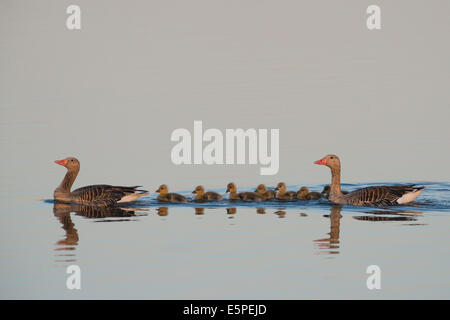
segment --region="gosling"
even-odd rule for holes
[[[231,182],[227,185],[226,193],[230,193],[229,198],[229,200],[233,200],[252,201],[263,201],[266,199],[265,198],[257,193],[253,192],[245,192],[237,193],[237,189],[235,183]]]
[[[159,201],[166,202],[175,202],[173,203],[187,202],[187,198],[182,195],[174,193],[169,193],[168,186],[164,184],[163,183],[155,192],[160,193],[157,198]]]
[[[192,193],[196,194],[193,200],[197,202],[214,201],[219,201],[223,200],[222,196],[220,194],[211,191],[205,192],[204,186],[200,185],[196,187]]]
[[[256,189],[255,192],[264,197],[266,201],[267,200],[270,200],[276,198],[276,192],[273,190],[267,190],[266,186],[263,184],[259,184]]]
[[[326,199],[329,199],[329,197],[331,189],[330,185],[325,185],[321,193],[322,197]],[[348,191],[341,190],[342,194],[348,194]]]
[[[297,193],[298,192],[290,191],[286,191],[286,184],[283,182],[279,182],[281,183],[278,183],[276,188],[274,189],[278,191],[276,195],[276,198],[279,200],[292,200],[296,199]]]
[[[318,192],[309,192],[308,186],[307,188],[306,186],[300,188],[297,194],[297,199],[302,200],[316,200],[322,198],[322,194]]]

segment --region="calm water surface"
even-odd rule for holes
[[[450,216],[449,183],[424,183],[427,187],[416,203],[406,206],[386,208],[345,207],[333,206],[326,200],[289,202],[239,203],[224,202],[203,204],[162,205],[156,201],[154,194],[137,203],[134,207],[118,209],[100,209],[55,203],[51,200],[39,199],[41,192],[8,191],[4,186],[1,193],[1,298],[60,298],[64,299],[95,298],[177,299],[188,298],[251,298],[260,299],[341,298],[450,298]],[[66,267],[74,264],[81,267],[82,290],[68,290],[66,286]],[[379,265],[382,273],[381,290],[368,290],[366,268],[373,264]],[[350,190],[364,185],[343,185],[344,189]],[[320,191],[323,184],[310,187]],[[293,190],[299,186],[288,186]]]

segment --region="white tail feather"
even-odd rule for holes
[[[422,190],[413,191],[405,194],[401,197],[398,200],[397,198],[397,203],[402,204],[408,203],[411,202],[420,195],[420,193],[425,189],[420,189]]]
[[[121,203],[130,202],[134,201],[141,197],[148,195],[149,195],[149,192],[145,192],[137,191],[135,193],[127,195],[121,198],[117,203]]]

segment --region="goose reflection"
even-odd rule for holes
[[[53,212],[61,224],[64,231],[65,229],[65,237],[57,242],[57,245],[62,246],[55,250],[74,250],[74,246],[78,244],[79,239],[78,232],[70,216],[71,210],[71,204],[59,204],[55,203],[53,208]]]
[[[112,217],[117,218],[136,217],[135,211],[138,208],[116,207],[99,207],[67,203],[56,203],[55,201],[53,209],[55,216],[62,214],[69,214],[73,212],[78,216],[82,216],[89,219],[106,218]],[[142,208],[138,210],[143,210]]]
[[[129,219],[123,219],[107,220],[103,218],[112,217],[116,218],[125,217],[135,217],[135,209],[131,208],[113,207],[97,207],[75,204],[54,202],[53,213],[54,215],[62,225],[62,229],[65,230],[65,235],[63,239],[57,241],[56,245],[58,246],[54,251],[74,251],[79,242],[79,238],[78,231],[75,227],[70,215],[72,212],[76,215],[91,219],[100,219],[105,222],[112,221],[129,221]],[[59,257],[69,257],[64,260],[55,260],[58,262],[71,262],[75,261],[75,254],[71,254],[58,254]]]
[[[62,226],[62,228],[65,232],[64,238],[56,242],[57,248],[55,248],[55,251],[74,251],[79,242],[79,238],[78,231],[75,227],[75,225],[72,220],[70,214],[72,212],[70,204],[65,204],[55,203],[53,209],[54,216],[58,219]],[[76,262],[76,255],[73,253],[59,253],[55,256],[60,257],[54,261],[58,262]]]
[[[322,239],[314,240],[316,243],[319,250],[325,250],[318,253],[327,254],[339,254],[340,243],[339,239],[340,231],[340,220],[342,217],[341,213],[342,206],[333,206],[330,210],[330,216],[326,215],[323,217],[329,217],[330,221],[330,231],[328,234],[331,236]]]
[[[352,217],[357,220],[370,221],[417,221],[416,217],[422,215],[422,212],[407,211],[399,210],[373,210],[369,211],[364,212],[371,215],[357,216]]]

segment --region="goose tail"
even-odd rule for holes
[[[407,192],[402,196],[398,199],[397,198],[397,203],[399,204],[403,204],[411,202],[415,200],[423,191],[426,187],[425,186],[421,186],[415,187],[417,186],[412,185],[412,190]]]
[[[136,201],[138,199],[144,196],[150,195],[148,194],[150,193],[146,190],[136,190],[134,193],[125,195],[125,196],[120,199],[117,203],[124,203]]]

